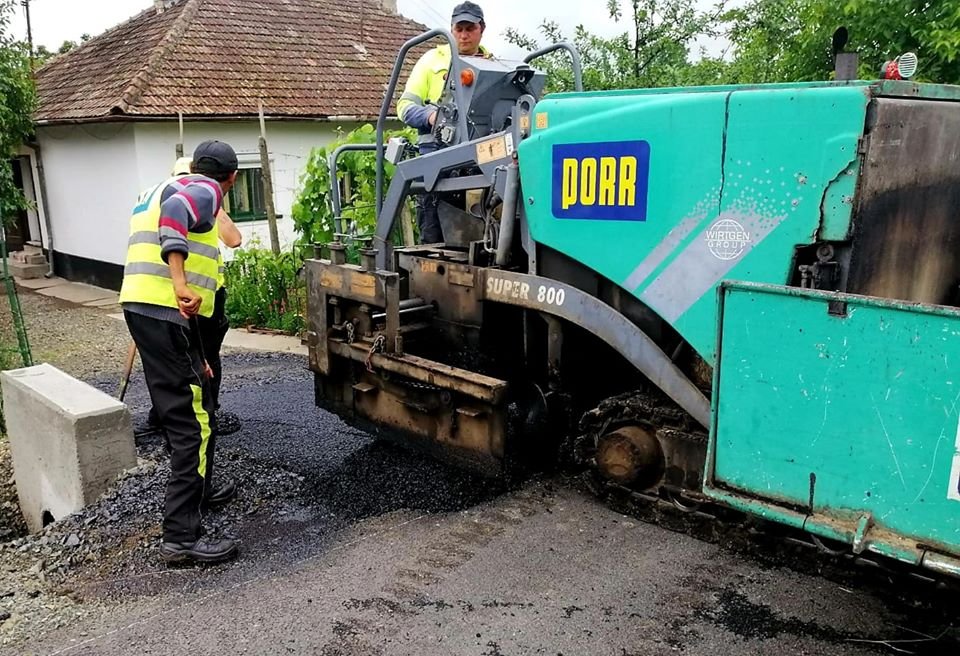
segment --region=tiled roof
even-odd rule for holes
[[[260,99],[267,115],[303,118],[356,117],[367,120],[378,116],[383,94],[399,50],[405,41],[427,29],[422,25],[381,8],[379,0],[166,0],[167,9],[160,13],[153,7],[45,65],[37,73],[39,107],[34,117],[41,122],[107,119],[112,116],[157,117],[229,117],[257,115]],[[408,55],[408,67],[415,58]]]

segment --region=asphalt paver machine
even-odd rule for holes
[[[791,527],[859,554],[877,554],[941,574],[960,575],[960,311],[956,310],[960,259],[960,87],[887,80],[560,93],[544,96],[545,75],[527,62],[453,57],[435,134],[442,147],[424,156],[411,156],[409,143],[383,143],[383,130],[407,51],[430,38],[451,36],[436,30],[404,44],[378,121],[378,211],[376,233],[352,265],[340,240],[307,262],[309,351],[317,404],[375,433],[494,474],[514,466],[563,458],[582,463],[612,484],[651,494],[683,507],[718,503]],[[393,237],[404,202],[426,191],[439,194],[444,243],[397,248]],[[382,195],[384,161],[397,164],[388,189]]]

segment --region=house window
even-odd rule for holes
[[[264,193],[262,169],[258,168],[242,168],[238,170],[235,186],[228,192],[224,204],[224,208],[234,221],[252,221],[266,219],[266,212],[264,200]]]

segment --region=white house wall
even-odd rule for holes
[[[136,160],[134,124],[41,126],[37,128],[45,179],[47,207],[54,251],[68,255],[115,264],[123,264],[129,230],[130,211],[135,203],[139,182],[137,170],[133,164]]]
[[[169,177],[175,160],[179,131],[177,121],[41,126],[37,130],[46,188],[46,213],[50,226],[57,273],[107,286],[118,286],[127,247],[130,214],[140,192]],[[358,127],[358,123],[337,124],[309,121],[267,121],[267,137],[274,187],[274,203],[279,216],[278,229],[282,249],[289,249],[297,239],[291,211],[300,187],[300,180],[312,149],[329,145],[337,136],[339,127],[344,133]],[[217,139],[233,145],[242,166],[259,167],[259,120],[225,122],[184,122],[184,152],[187,156],[203,140]],[[245,246],[269,247],[269,232],[266,220],[239,223]],[[51,239],[44,228],[44,246],[50,248]],[[43,214],[36,217],[45,226]]]
[[[300,121],[270,122],[266,124],[268,149],[273,177],[275,209],[282,218],[278,222],[278,231],[282,249],[289,249],[297,238],[292,219],[292,207],[300,188],[300,178],[305,168],[311,149],[328,145],[336,138],[338,126],[347,132],[359,125]],[[146,188],[169,175],[175,160],[176,146],[179,139],[179,128],[176,122],[168,123],[137,123],[136,128],[136,168],[141,187]],[[199,143],[208,139],[217,139],[228,143],[236,150],[241,166],[260,167],[258,139],[260,135],[259,121],[253,120],[248,122],[184,122],[184,154],[188,156]],[[258,243],[265,248],[270,246],[267,221],[238,223],[246,246]]]

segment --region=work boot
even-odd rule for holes
[[[235,542],[229,539],[214,540],[203,537],[193,542],[162,542],[160,547],[161,557],[166,563],[179,563],[191,561],[201,563],[215,563],[224,561],[235,557],[239,551]]]
[[[213,489],[204,503],[204,509],[214,508],[225,504],[235,498],[237,491],[236,484],[232,481],[228,481]]]
[[[217,431],[217,436],[226,436],[238,432],[242,427],[242,423],[238,416],[229,412],[218,410],[216,411]]]

